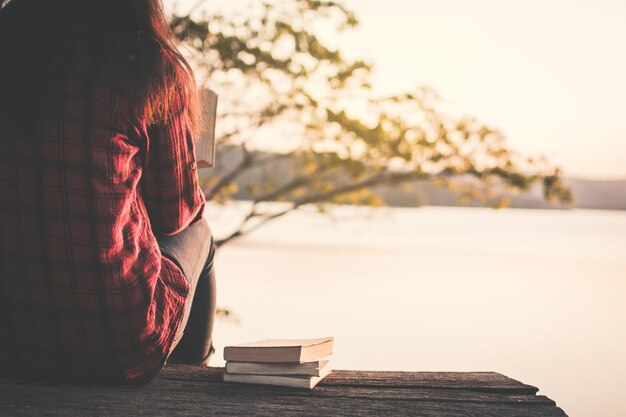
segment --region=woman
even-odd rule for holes
[[[0,328],[0,375],[17,378],[87,382],[146,382],[155,377],[167,359],[195,363],[206,363],[212,351],[211,338],[215,308],[214,248],[209,228],[202,216],[205,198],[198,184],[194,152],[194,136],[199,128],[199,111],[192,71],[176,48],[160,0],[1,0],[0,19]]]

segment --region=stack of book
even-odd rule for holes
[[[265,340],[225,347],[224,352],[224,358],[226,362],[224,381],[245,383],[275,385],[311,389],[331,372],[329,357],[332,353],[333,341],[332,337],[311,339],[271,340]]]

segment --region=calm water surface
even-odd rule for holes
[[[626,213],[599,211],[495,210],[466,208],[372,209],[338,207],[328,216],[309,211],[294,213],[218,250],[217,261],[220,306],[234,310],[239,322],[221,320],[216,327],[217,366],[223,364],[221,353],[223,345],[263,338],[335,336],[334,368],[419,371],[496,371],[536,386],[573,417],[593,416],[598,417],[626,416]],[[206,214],[216,235],[224,234],[235,221],[241,205],[225,208],[209,207]]]

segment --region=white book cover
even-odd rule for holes
[[[226,372],[234,374],[246,374],[269,375],[280,375],[321,376],[330,365],[329,360],[317,360],[319,361],[306,362],[298,364],[286,363],[269,363],[247,362],[226,362]]]
[[[271,385],[299,388],[312,389],[326,376],[332,372],[328,366],[321,376],[313,377],[300,377],[290,376],[268,375],[231,374],[225,372],[223,376],[224,381],[250,384]]]
[[[213,167],[215,162],[216,143],[215,136],[215,131],[217,112],[217,106],[218,96],[213,90],[204,89],[199,91],[199,97],[204,119],[204,126],[199,138],[195,145],[196,160],[198,168]]]
[[[315,361],[328,356],[332,354],[334,337],[323,337],[325,338],[303,339],[267,339],[224,347],[224,358],[226,361],[249,362],[280,363],[299,363]]]

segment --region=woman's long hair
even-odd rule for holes
[[[122,57],[127,58],[121,66],[112,61],[108,63],[135,81],[132,103],[139,116],[149,124],[166,122],[172,111],[173,100],[182,97],[192,130],[198,132],[200,121],[198,98],[192,70],[175,45],[175,37],[165,16],[161,0],[0,0],[0,112],[0,116],[27,121],[41,100],[43,91],[62,74],[62,67],[72,60],[78,44],[86,42],[91,52],[95,51],[110,61]]]

